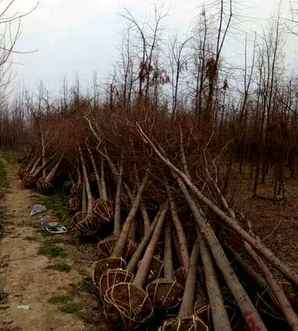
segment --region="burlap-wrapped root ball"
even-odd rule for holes
[[[37,179],[36,177],[28,174],[24,176],[22,182],[25,188],[29,189],[33,189],[36,185]]]
[[[94,263],[93,268],[92,274],[92,278],[94,286],[99,287],[100,281],[102,276],[107,270],[112,269],[125,269],[126,265],[126,261],[124,259],[116,257],[107,257],[109,258],[102,259]]]
[[[99,259],[106,258],[112,255],[113,250],[120,236],[116,235],[112,235],[105,239],[98,242],[97,247],[97,256]],[[128,259],[132,256],[137,248],[137,244],[131,240],[128,240],[126,244],[125,251],[123,258],[127,260]]]
[[[54,186],[50,183],[46,181],[45,180],[44,178],[40,178],[37,182],[36,186],[38,191],[43,194],[48,194],[54,190]]]
[[[194,315],[198,318],[202,320],[206,325],[210,325],[211,317],[211,312],[210,305],[208,304],[202,305],[202,303],[198,302],[195,303],[194,311]]]
[[[166,320],[163,324],[161,328],[161,331],[208,331],[209,329],[207,325],[200,319],[193,315],[188,318],[179,318],[179,317]]]
[[[93,216],[92,214],[89,214],[85,212],[77,212],[72,219],[71,223],[69,226],[69,231],[80,236],[85,237],[90,237],[94,236],[100,232],[102,228],[101,223],[96,220]]]
[[[148,274],[146,280],[146,284],[148,284],[154,280],[160,277],[163,271],[163,267],[164,267],[162,260],[157,256],[153,256]],[[139,261],[139,266],[141,262],[142,261]]]
[[[147,287],[147,290],[151,301],[155,308],[160,309],[168,309],[175,308],[181,302],[184,292],[184,288],[175,280],[171,280],[163,278],[158,278],[150,283]]]
[[[104,297],[105,307],[105,313],[108,320],[114,319],[117,320],[121,320],[122,324],[122,328],[125,330],[134,330],[138,328],[149,319],[150,319],[153,313],[153,307],[147,292],[143,289],[136,286],[132,283],[120,283],[112,287],[107,290]]]
[[[114,210],[112,202],[108,201],[105,201],[101,199],[97,199],[94,204],[93,211],[94,217],[98,219],[102,224],[111,224],[113,220],[114,212]]]
[[[71,215],[75,215],[76,213],[80,211],[81,205],[81,201],[79,197],[80,196],[75,195],[73,196],[71,196],[68,201],[68,208],[69,212]]]
[[[100,279],[100,281],[98,285],[99,293],[100,298],[103,298],[107,290],[112,287],[120,283],[126,282],[124,283],[132,282],[134,278],[134,274],[131,273],[126,270],[120,268],[116,268],[114,269],[109,269],[103,273]]]

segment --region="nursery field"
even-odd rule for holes
[[[256,25],[261,29],[253,34],[244,31],[249,16],[245,17],[239,0],[204,1],[186,34],[173,35],[164,23],[168,15],[157,6],[149,18],[136,17],[126,8],[119,14],[124,25],[119,57],[106,81],[94,74],[92,82],[80,81],[79,76],[70,84],[65,78],[61,88],[48,89],[41,82],[37,92],[24,88],[10,93],[13,76],[10,71],[18,56],[36,54],[14,49],[21,34],[20,22],[32,13],[37,7],[23,14],[9,15],[14,0],[0,10],[0,27],[4,27],[0,42],[0,331],[101,331],[298,331],[298,80],[293,65],[288,64],[293,52],[285,40],[296,38],[298,25],[296,3],[290,0],[290,19],[284,17],[282,1],[277,16]],[[94,60],[96,47],[88,43],[89,32],[79,31],[87,40],[76,42],[77,51],[70,51],[63,60],[75,65],[80,51]],[[33,78],[42,72],[49,73],[51,66],[46,64],[32,74]],[[102,19],[86,19],[87,24],[77,24],[83,28]],[[104,63],[105,43],[98,58],[100,65]],[[43,53],[42,57],[54,62],[54,57]],[[58,64],[51,74],[59,72]],[[54,56],[61,56],[58,48]],[[92,8],[87,3],[83,10]]]

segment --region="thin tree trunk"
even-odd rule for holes
[[[215,268],[208,247],[206,246],[204,238],[199,234],[200,240],[200,247],[203,266],[205,277],[205,281],[208,295],[212,314],[212,318],[214,329],[214,331],[232,331],[232,329],[224,303],[224,301],[217,278]]]
[[[100,177],[95,160],[94,156],[92,152],[92,151],[87,143],[86,142],[86,147],[90,157],[92,164],[96,179],[97,186],[99,195],[100,197],[102,196],[101,181]]]
[[[144,235],[146,235],[150,230],[150,219],[147,211],[145,206],[143,202],[141,201],[140,209],[141,211],[144,223]]]
[[[254,259],[260,268],[264,275],[268,283],[271,288],[274,295],[277,299],[279,303],[281,310],[285,316],[288,323],[293,331],[298,331],[298,319],[297,315],[293,309],[285,294],[283,289],[277,282],[274,278],[270,270],[260,257],[256,253],[249,244],[245,243],[246,248],[250,253],[250,254]]]
[[[135,219],[135,216],[139,207],[143,191],[146,185],[148,178],[148,174],[146,174],[143,179],[141,185],[139,186],[137,194],[133,202],[132,206],[124,224],[121,231],[120,236],[114,248],[112,255],[112,257],[121,257],[122,255],[130,232],[131,226]]]
[[[83,214],[87,212],[87,204],[86,191],[86,187],[84,183],[83,182],[82,197],[82,212]]]
[[[179,312],[179,317],[182,318],[188,318],[193,315],[194,302],[195,298],[197,273],[197,265],[199,254],[199,242],[200,241],[196,240],[192,249],[190,260],[188,273],[186,281],[184,293],[182,301]]]
[[[148,245],[142,260],[138,269],[138,271],[134,280],[134,285],[140,288],[142,288],[149,272],[152,259],[161,234],[162,229],[168,209],[168,205],[166,202],[162,207],[159,219],[156,225],[149,244]]]
[[[132,274],[135,270],[139,261],[141,258],[144,251],[150,240],[152,234],[159,219],[160,212],[158,215],[152,223],[150,227],[150,231],[145,235],[140,243],[137,248],[130,260],[127,266],[127,271],[132,272]]]
[[[45,167],[46,161],[46,152],[45,139],[44,134],[41,128],[41,125],[40,127],[41,137],[42,153],[41,152],[42,156],[42,160],[43,172],[42,177],[45,178],[46,176],[45,168],[47,167]]]
[[[171,227],[170,224],[169,219],[168,219],[165,225],[165,231],[164,250],[164,277],[167,279],[171,280],[175,277],[174,276],[173,257],[172,244]]]
[[[123,168],[123,159],[121,158],[119,174],[117,184],[115,201],[115,205],[114,222],[114,233],[115,235],[119,235],[120,234],[121,222],[121,188],[122,184]]]
[[[83,173],[84,180],[86,193],[87,197],[87,213],[89,217],[92,213],[92,205],[93,199],[90,184],[88,176],[88,174],[85,162],[81,148],[82,147],[79,147],[79,151],[81,162]]]
[[[37,158],[34,164],[33,164],[31,169],[30,170],[30,174],[33,174],[36,170],[41,160],[40,156],[39,158]]]
[[[194,185],[189,177],[183,172],[174,165],[168,158],[163,155],[160,151],[152,142],[144,132],[141,127],[137,123],[138,130],[141,136],[145,142],[150,144],[154,151],[158,156],[175,174],[181,178],[201,202],[210,208],[213,212],[236,232],[240,235],[242,239],[246,241],[250,244],[261,254],[270,262],[284,274],[288,279],[298,286],[298,276],[269,249],[260,242],[253,237],[238,224],[234,218],[228,216],[209,199]]]
[[[167,189],[170,207],[172,218],[175,228],[179,244],[182,261],[183,265],[182,266],[185,270],[187,272],[189,264],[189,256],[186,237],[185,233],[178,215],[177,208],[174,199],[173,195],[169,187],[167,185]]]
[[[231,266],[220,243],[217,238],[212,228],[208,223],[201,209],[196,204],[181,179],[175,176],[179,186],[183,193],[190,207],[201,232],[205,238],[209,246],[211,252],[218,267],[221,271],[228,286],[232,294],[237,302],[248,327],[250,331],[268,331],[257,311],[239,280]]]
[[[60,165],[64,157],[64,155],[61,155],[60,159],[58,160],[56,164],[48,174],[45,178],[45,182],[48,183],[49,183],[53,180]]]
[[[259,286],[261,290],[266,290],[271,292],[270,288],[269,290],[265,280],[262,276],[250,267],[241,257],[235,250],[230,247],[228,247],[228,250],[232,253],[233,257],[236,261],[250,278]]]
[[[102,192],[101,192],[102,194],[101,199],[102,197],[103,201],[108,201],[108,197],[106,185],[105,176],[104,161],[105,160],[101,159],[101,178],[100,176],[101,182],[101,186],[100,184],[101,188]]]

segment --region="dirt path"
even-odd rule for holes
[[[14,331],[21,330],[28,331],[69,330],[74,331],[87,330],[82,320],[73,312],[77,307],[73,304],[67,308],[69,313],[62,312],[60,304],[66,304],[69,297],[62,295],[71,291],[80,282],[82,277],[77,271],[72,269],[68,272],[49,269],[49,265],[53,265],[53,258],[41,254],[40,250],[42,238],[39,228],[39,218],[30,218],[29,213],[33,203],[31,191],[22,188],[16,174],[16,165],[7,167],[10,187],[2,204],[6,212],[4,237],[0,242],[0,331]],[[60,257],[56,257],[55,264]]]

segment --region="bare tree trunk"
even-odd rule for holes
[[[260,257],[256,253],[249,244],[245,243],[246,248],[250,253],[250,254],[255,260],[262,271],[268,283],[271,288],[274,295],[277,299],[279,303],[281,310],[285,316],[288,323],[293,331],[298,331],[298,319],[297,315],[293,309],[285,294],[283,289],[277,282],[274,278],[270,270]]]
[[[139,207],[143,191],[146,185],[148,178],[148,174],[146,174],[143,179],[141,185],[139,186],[137,194],[133,202],[132,206],[124,224],[121,231],[120,236],[114,248],[112,255],[112,257],[121,257],[123,253],[131,227],[131,226],[135,219],[135,216]]]
[[[237,233],[241,236],[241,238],[250,244],[271,263],[277,268],[291,281],[298,286],[298,276],[269,249],[243,229],[241,227],[234,218],[228,216],[209,199],[194,185],[189,177],[182,171],[175,166],[167,157],[163,155],[160,151],[152,142],[144,132],[141,127],[137,123],[138,130],[141,136],[145,142],[150,144],[153,149],[160,159],[178,176],[182,179],[200,201],[207,206],[221,219]]]
[[[170,207],[173,222],[175,227],[180,250],[183,264],[182,266],[185,270],[187,272],[189,264],[189,256],[186,237],[185,233],[178,215],[177,209],[175,204],[173,195],[170,189],[167,184],[167,189]]]
[[[140,207],[144,223],[144,235],[146,235],[150,230],[150,219],[147,211],[145,206],[143,202],[142,201]]]
[[[186,281],[184,293],[182,301],[179,312],[179,317],[184,318],[188,318],[193,315],[194,302],[195,298],[195,294],[197,274],[197,263],[199,255],[199,249],[200,245],[198,240],[196,240],[192,249],[192,251],[189,266],[188,275]]]
[[[97,186],[99,195],[101,198],[102,193],[101,186],[101,181],[100,177],[96,164],[94,156],[92,152],[92,151],[87,143],[86,142],[86,147],[88,151],[92,164],[96,179]]]
[[[213,326],[215,331],[232,331],[232,329],[224,303],[223,297],[220,288],[216,275],[215,269],[209,250],[204,241],[204,238],[199,234],[200,240],[200,246],[201,254],[205,276],[205,281],[211,309],[212,313]]]
[[[172,280],[174,276],[173,258],[172,243],[171,229],[169,220],[167,220],[165,226],[165,231],[164,250],[164,275],[166,279]]]
[[[45,178],[45,182],[49,183],[53,180],[58,169],[64,157],[64,155],[61,155],[60,159],[58,160],[56,164],[48,174]]]
[[[120,234],[121,222],[121,188],[122,184],[123,168],[123,161],[121,157],[121,159],[120,168],[119,173],[116,191],[115,204],[114,223],[114,233],[115,235],[119,235]]]
[[[40,128],[41,137],[42,153],[41,152],[42,156],[42,159],[43,173],[42,177],[45,178],[46,174],[45,170],[46,166],[45,168],[46,160],[46,147],[44,133],[41,128],[41,126],[39,126]]]
[[[90,184],[88,176],[88,174],[85,162],[81,148],[82,147],[79,147],[79,151],[81,162],[83,173],[85,186],[87,198],[87,213],[89,217],[92,213],[92,205],[93,199]]]
[[[101,194],[102,193],[101,197],[103,200],[104,201],[108,201],[108,197],[106,185],[105,176],[104,161],[105,160],[101,159],[101,184],[100,186],[102,190]]]
[[[152,234],[159,219],[160,213],[158,212],[157,216],[151,225],[150,230],[143,238],[135,252],[131,258],[127,266],[127,271],[132,272],[134,272],[140,259],[141,259],[142,254],[149,242]]]
[[[155,249],[161,234],[162,229],[168,209],[168,205],[166,202],[162,207],[159,219],[156,225],[149,244],[148,245],[144,255],[133,283],[138,287],[142,288],[146,278],[150,269],[151,262],[154,254]]]
[[[181,179],[175,176],[180,187],[190,207],[201,232],[205,238],[208,244],[217,265],[221,271],[228,286],[238,304],[249,330],[253,331],[257,330],[268,331],[257,311],[235,273],[230,264],[221,245],[216,236],[212,228],[208,223],[203,213],[196,204]]]

